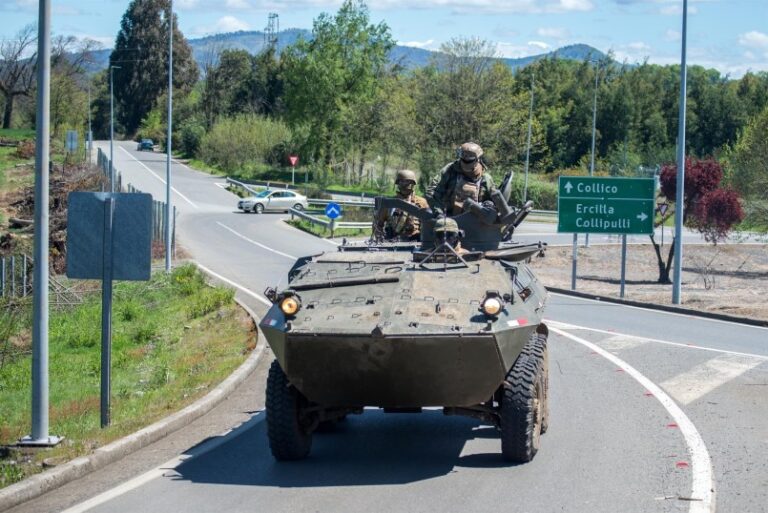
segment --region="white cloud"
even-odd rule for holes
[[[682,6],[678,5],[669,5],[660,9],[660,13],[664,15],[673,16],[678,16],[682,15]],[[689,5],[687,11],[689,15],[693,15],[698,13],[698,9],[694,6]]]
[[[223,33],[250,30],[250,26],[245,22],[233,16],[225,16],[220,18],[211,26],[200,26],[196,27],[191,31],[196,35],[201,35],[215,33]]]
[[[418,48],[431,48],[434,42],[433,38],[428,40],[422,42],[416,41],[398,42],[398,45],[403,46]]]
[[[247,1],[243,0],[226,0],[226,7],[230,9],[242,10],[246,10],[251,9],[251,5]]]
[[[497,51],[499,56],[507,58],[517,58],[528,57],[534,55],[540,55],[549,49],[551,45],[538,41],[531,41],[524,45],[517,45],[510,43],[506,43],[502,42],[497,44]]]
[[[567,29],[560,27],[544,27],[537,29],[536,34],[542,37],[546,37],[560,39],[564,39],[569,37],[569,32]]]
[[[629,49],[636,51],[647,51],[651,49],[651,47],[647,44],[643,42],[633,42],[626,45]]]
[[[544,50],[548,49],[551,46],[547,44],[547,43],[539,41],[529,41],[527,44],[530,46],[540,48]]]
[[[677,42],[681,41],[682,36],[680,31],[669,29],[668,29],[665,34],[665,40],[673,42]]]
[[[174,0],[174,9],[188,10],[195,9],[199,6],[199,0]]]
[[[590,11],[594,9],[594,4],[592,0],[508,0],[504,1],[494,0],[371,0],[367,3],[371,9],[379,10],[409,8],[418,9],[427,9],[432,8],[449,9],[456,13],[561,13]],[[302,0],[309,3],[314,0]]]
[[[746,47],[751,48],[765,49],[768,50],[768,35],[757,31],[750,31],[739,36],[739,44]]]

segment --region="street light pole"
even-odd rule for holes
[[[676,189],[675,218],[674,260],[673,269],[673,304],[681,304],[681,275],[683,246],[682,239],[684,208],[685,153],[687,78],[686,53],[687,25],[687,0],[683,0],[681,66],[681,77],[679,111],[679,130],[678,135]]]
[[[528,128],[527,134],[526,155],[525,168],[524,191],[523,203],[527,203],[528,172],[529,174],[529,162],[531,142],[532,124],[532,118],[534,102],[534,93],[535,73],[532,73],[531,82],[530,102]]]
[[[50,59],[51,55],[50,26],[51,0],[39,0],[38,42],[37,97],[35,160],[34,244],[33,337],[32,363],[31,434],[20,439],[20,445],[37,446],[53,446],[62,441],[60,437],[49,435],[49,301],[48,293],[49,279],[48,269],[49,259],[49,172],[50,150]]]
[[[110,157],[109,170],[110,192],[115,192],[114,183],[114,171],[113,162],[114,154],[113,150],[114,128],[114,105],[113,82],[113,70],[121,68],[118,66],[110,66]]]
[[[91,165],[92,153],[92,134],[91,111],[91,92],[90,79],[88,79],[88,115],[88,137],[87,135],[88,143],[88,147],[87,151],[88,157],[88,164]]]
[[[590,170],[590,176],[594,175],[595,155],[596,131],[596,120],[597,98],[598,79],[599,75],[599,69],[596,64],[595,71],[595,80],[593,100],[592,134],[591,147]],[[589,247],[589,232],[585,236],[585,247]]]
[[[172,223],[173,225],[171,202],[171,165],[172,143],[172,106],[173,84],[173,5],[172,0],[170,0],[168,17],[169,31],[168,91],[167,120],[167,136],[166,147],[167,151],[166,166],[166,221],[165,225],[166,229],[165,238],[165,268],[166,272],[170,272],[171,268],[172,234]]]

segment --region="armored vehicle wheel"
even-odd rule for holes
[[[549,425],[549,418],[550,414],[549,403],[549,381],[548,372],[549,364],[548,351],[545,345],[543,356],[543,369],[541,373],[543,395],[544,399],[542,410],[541,435],[547,432]]]
[[[267,384],[266,395],[266,416],[268,436],[271,451],[276,460],[298,460],[307,457],[311,449],[312,435],[310,429],[302,425],[301,418],[302,408],[307,402],[300,392],[288,382],[287,377],[275,359],[270,367]]]
[[[501,442],[503,459],[511,462],[522,463],[531,461],[538,450],[546,408],[546,335],[534,333],[508,374],[504,384],[501,405]]]

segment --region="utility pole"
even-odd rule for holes
[[[49,300],[48,296],[49,278],[48,270],[49,260],[49,211],[50,113],[50,59],[51,55],[50,22],[51,7],[50,0],[40,0],[39,4],[36,134],[34,225],[34,259],[32,390],[31,434],[20,439],[20,445],[35,446],[53,446],[62,441],[60,437],[49,435],[49,312]]]
[[[593,100],[592,134],[591,147],[590,170],[590,176],[593,176],[594,172],[595,156],[596,130],[596,120],[597,98],[597,94],[599,70],[596,62],[595,73],[595,80]],[[585,247],[589,247],[589,232],[585,236]]]
[[[527,202],[528,175],[529,171],[529,162],[531,142],[532,126],[532,118],[534,102],[534,93],[535,73],[532,72],[531,81],[530,103],[529,112],[529,116],[527,136],[525,169],[524,190],[523,204]]]
[[[685,156],[687,77],[686,52],[687,26],[687,0],[683,0],[682,27],[681,72],[681,77],[679,109],[679,125],[677,155],[676,193],[675,216],[675,231],[673,271],[674,275],[673,282],[673,304],[681,304],[681,278],[683,245],[682,240],[684,209]]]
[[[91,105],[91,84],[90,79],[88,79],[87,86],[88,94],[88,133],[87,137],[88,143],[87,151],[88,159],[88,164],[91,165],[92,153],[92,140]]]
[[[113,70],[121,68],[118,66],[110,66],[110,157],[109,170],[110,192],[115,192],[114,181],[114,168],[113,164],[114,154],[113,148],[114,130],[114,105],[113,82]]]
[[[165,236],[166,240],[165,249],[165,268],[166,272],[170,272],[171,268],[172,225],[171,190],[171,166],[172,144],[172,107],[173,85],[173,5],[172,0],[170,0],[168,17],[169,31],[168,87],[167,139],[166,180],[166,231]]]

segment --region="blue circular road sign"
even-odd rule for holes
[[[342,212],[342,208],[339,204],[331,202],[326,206],[325,211],[325,215],[330,219],[335,219],[341,216]]]

